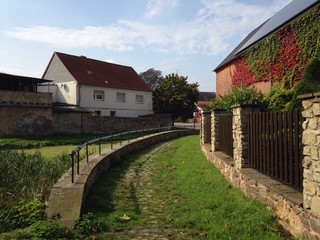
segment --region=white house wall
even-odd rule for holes
[[[44,79],[51,80],[55,83],[64,82],[68,82],[77,81],[74,78],[66,68],[59,58],[58,58],[56,54],[54,54],[52,59],[43,77]]]
[[[152,97],[152,92],[148,92],[129,90],[120,89],[106,88],[87,86],[80,86],[80,106],[87,108],[92,111],[100,111],[102,116],[110,116],[110,111],[116,111],[116,116],[123,117],[137,117],[141,115],[145,115],[153,113],[152,108],[153,110]],[[94,100],[94,90],[104,91],[104,101]],[[117,102],[117,92],[125,93],[126,97],[125,103],[121,103]],[[136,95],[143,95],[143,103],[136,103]]]
[[[57,102],[64,103],[73,104],[71,105],[76,105],[78,104],[77,93],[77,82],[73,81],[71,82],[57,83]]]
[[[57,86],[54,84],[49,83],[45,83],[41,85],[38,85],[37,88],[37,92],[47,93],[51,93],[52,95],[52,102],[57,102]]]

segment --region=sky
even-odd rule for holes
[[[0,0],[0,72],[11,74],[41,78],[54,52],[61,52],[78,56],[82,55],[95,59],[133,67],[138,74],[152,68],[162,71],[163,76],[173,73],[188,77],[188,83],[198,83],[200,91],[212,92],[216,90],[215,75],[214,70],[219,64],[241,41],[245,36],[290,2],[292,0]]]

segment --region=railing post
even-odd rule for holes
[[[74,183],[74,152],[71,152],[70,157],[71,155],[71,183]]]
[[[77,153],[77,175],[79,175],[79,171],[80,159],[80,149]]]
[[[99,155],[101,155],[101,138],[99,138]]]
[[[233,153],[234,165],[236,169],[240,169],[246,166],[248,162],[248,141],[249,143],[248,134],[248,113],[256,112],[260,112],[260,109],[258,105],[250,104],[246,105],[244,104],[242,105],[237,105],[233,106]]]
[[[89,162],[88,155],[88,142],[86,145],[86,156],[87,164]]]
[[[113,149],[113,134],[111,137],[111,149]]]

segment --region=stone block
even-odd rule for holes
[[[316,133],[313,131],[305,130],[304,132],[303,130],[302,139],[302,143],[305,145],[314,145],[316,142]]]
[[[305,118],[310,118],[314,117],[314,114],[312,109],[309,109],[302,111],[302,116]]]
[[[316,130],[318,127],[318,118],[311,118],[309,121],[308,128],[312,128],[310,129]]]
[[[319,219],[315,218],[311,218],[310,220],[310,224],[311,230],[313,230],[315,232],[320,233],[320,223]]]
[[[307,174],[306,168],[307,169],[311,169],[309,168],[313,165],[312,164],[313,161],[311,157],[306,157],[308,156],[304,157],[302,161],[302,165],[306,172],[305,174]]]
[[[314,183],[308,180],[304,180],[303,183],[303,187],[304,191],[306,191],[311,195],[315,195],[317,191],[317,189]]]
[[[304,130],[308,128],[309,120],[310,119],[305,119],[307,120],[303,121],[302,127]]]
[[[309,146],[304,146],[303,149],[303,155],[306,156],[306,155],[309,156],[311,155],[311,147]]]
[[[314,103],[313,106],[313,112],[315,116],[319,116],[320,114],[320,103]]]
[[[312,106],[312,102],[309,100],[306,100],[302,101],[302,104],[304,109],[308,109]]]
[[[318,182],[319,184],[320,182],[320,173],[314,173],[313,176],[314,181]],[[319,203],[320,205],[320,202]],[[319,205],[319,207],[320,207],[320,206]]]
[[[310,147],[311,154],[311,158],[315,160],[319,160],[319,148],[317,147]]]

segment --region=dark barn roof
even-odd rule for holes
[[[112,88],[146,91],[151,92],[151,91],[147,84],[143,80],[135,71],[132,67],[126,66],[110,63],[88,58],[83,56],[75,56],[57,52],[55,53],[75,79],[82,85],[94,86]]]
[[[279,11],[264,23],[251,32],[223,61],[213,70],[216,71],[223,67],[239,56],[243,52],[248,48],[271,34],[275,32],[299,16],[313,7],[319,4],[319,0],[293,0],[289,4]]]

